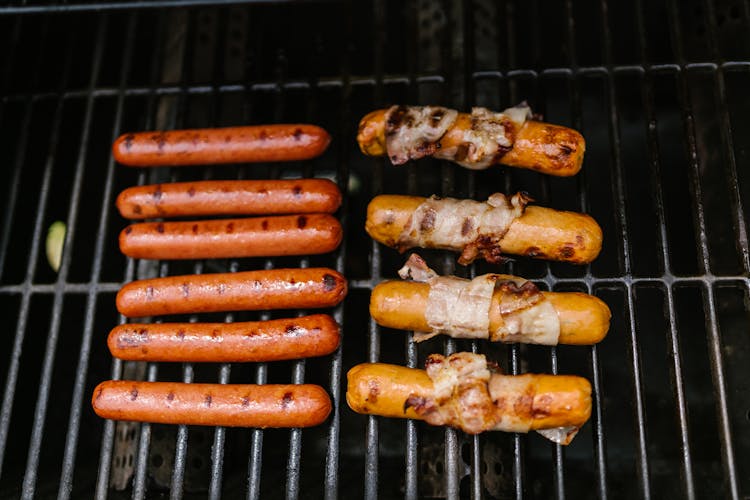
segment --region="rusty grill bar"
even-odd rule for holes
[[[747,231],[750,162],[743,139],[750,133],[746,89],[750,81],[750,9],[746,2],[652,3],[564,2],[551,12],[539,2],[443,1],[310,3],[226,2],[239,5],[196,8],[200,1],[152,2],[8,2],[0,8],[0,96],[0,157],[4,158],[0,242],[0,310],[7,324],[0,342],[0,383],[4,387],[0,420],[0,497],[146,497],[161,490],[174,499],[199,493],[211,497],[435,497],[498,498],[631,497],[742,498],[750,494],[750,392],[745,367],[750,351],[750,260]],[[595,347],[488,346],[477,342],[437,340],[416,346],[406,334],[381,329],[366,314],[369,292],[380,280],[393,277],[404,257],[369,240],[362,229],[366,202],[380,192],[484,198],[493,191],[527,190],[543,205],[592,213],[605,231],[601,258],[585,268],[518,260],[505,268],[551,290],[590,292],[606,300],[614,314],[609,338]],[[114,295],[123,283],[146,276],[323,264],[336,268],[350,279],[350,296],[332,313],[343,328],[342,348],[324,359],[274,364],[149,364],[145,369],[111,359],[104,343],[106,332],[123,319],[114,311]],[[348,195],[339,214],[348,236],[334,256],[147,264],[119,256],[115,238],[123,223],[112,206],[117,192],[130,184],[209,178],[270,178],[313,175],[333,177]],[[472,437],[452,430],[352,414],[344,400],[346,369],[368,360],[417,366],[434,350],[487,352],[512,373],[539,371],[585,375],[594,386],[592,419],[569,448],[551,445],[534,436],[488,434]],[[549,120],[582,130],[589,146],[583,172],[574,179],[551,179],[509,168],[477,173],[429,159],[397,170],[382,159],[364,158],[353,141],[360,115],[396,101],[501,108],[525,98]],[[323,427],[308,430],[206,429],[152,425],[126,426],[95,418],[87,400],[96,382],[135,375],[140,369],[145,379],[214,382],[316,382],[330,392],[335,410]],[[299,165],[222,167],[141,172],[114,165],[107,147],[124,130],[187,127],[290,120],[320,122],[335,138],[327,155]],[[66,250],[59,273],[49,270],[43,253],[46,228],[57,218],[67,223]],[[440,252],[424,252],[444,272],[470,276],[498,269],[482,263],[464,269]],[[231,313],[210,318],[217,321],[272,318],[274,314]]]

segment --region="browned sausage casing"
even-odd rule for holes
[[[124,285],[117,295],[116,304],[119,312],[128,317],[141,317],[157,315],[248,310],[258,310],[331,307],[341,302],[347,293],[347,281],[341,274],[329,268],[290,268],[227,273],[176,276],[135,281]]]
[[[201,362],[261,362],[296,359],[328,355],[338,347],[340,338],[339,327],[330,315],[316,314],[303,317],[253,322],[218,323],[187,323],[125,324],[115,327],[109,334],[108,345],[112,356],[125,360],[146,361]]]
[[[117,207],[122,217],[130,219],[143,219],[147,218],[216,215],[265,215],[319,213],[333,213],[340,207],[342,197],[337,185],[328,179],[296,179],[292,180],[259,180],[205,181],[172,183],[130,187],[122,191],[117,198]]]
[[[289,385],[215,384],[195,384],[168,382],[106,381],[95,387],[92,399],[92,407],[100,417],[108,419],[157,423],[236,427],[279,428],[313,427],[325,421],[331,410],[331,402],[327,393],[320,386],[309,384]]]
[[[276,124],[206,129],[198,129],[129,133],[121,136],[113,143],[113,154],[116,161],[124,165],[139,167],[172,166],[230,163],[273,162],[304,160],[316,157],[323,153],[330,142],[330,136],[325,130],[317,126],[305,124]]]
[[[330,252],[337,248],[342,238],[342,229],[338,220],[329,214],[305,214],[299,215],[196,221],[162,222],[149,222],[133,224],[125,228],[120,235],[119,242],[122,253],[132,258],[169,260],[184,259],[234,258],[266,256],[312,255]]]

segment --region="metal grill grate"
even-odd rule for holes
[[[421,497],[524,498],[741,497],[750,495],[750,390],[744,368],[750,349],[750,262],[746,227],[750,192],[746,87],[750,84],[750,8],[746,2],[566,2],[551,7],[538,2],[416,2],[387,1],[139,10],[140,3],[8,3],[0,8],[0,116],[3,220],[0,235],[0,309],[8,325],[0,339],[0,383],[4,389],[0,419],[0,497],[144,497],[168,491],[171,497]],[[362,229],[366,203],[378,192],[455,195],[480,199],[495,191],[528,190],[542,205],[591,213],[605,229],[604,249],[599,259],[585,268],[520,260],[507,266],[507,271],[531,278],[546,289],[586,291],[604,299],[613,311],[613,328],[604,343],[592,348],[507,347],[452,340],[413,345],[403,334],[376,327],[367,314],[368,291],[383,278],[394,277],[404,257],[371,242]],[[252,365],[135,365],[111,360],[103,338],[118,321],[113,296],[123,283],[142,276],[241,270],[286,266],[333,266],[350,278],[350,296],[333,314],[343,326],[344,342],[335,355],[318,360]],[[117,252],[117,233],[124,223],[114,211],[113,197],[126,186],[167,180],[312,176],[332,176],[349,194],[340,214],[348,236],[336,255],[299,259],[252,259],[153,264],[126,259]],[[475,437],[414,423],[353,415],[342,399],[347,368],[369,359],[418,366],[431,351],[480,350],[499,360],[509,372],[543,371],[587,375],[595,389],[592,418],[570,447],[561,448],[533,436],[486,434]],[[529,172],[501,169],[475,173],[426,159],[400,170],[360,154],[353,140],[358,119],[367,111],[394,102],[440,103],[466,109],[475,104],[498,109],[526,98],[547,120],[581,129],[589,146],[582,174],[572,179],[548,179]],[[117,424],[96,419],[87,402],[96,382],[139,376],[149,379],[212,382],[316,382],[329,390],[336,409],[324,427],[302,431],[254,430]],[[335,140],[323,158],[301,164],[177,169],[146,173],[114,165],[107,147],[122,131],[294,120],[321,123]],[[44,253],[45,230],[54,219],[67,222],[66,250],[59,273],[49,270]],[[444,272],[471,275],[497,269],[481,263],[464,270],[441,252],[424,252]],[[239,313],[199,317],[219,321],[271,318],[277,315]],[[126,10],[52,15],[55,10]]]

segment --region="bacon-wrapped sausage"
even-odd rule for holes
[[[457,338],[485,339],[497,342],[551,345],[563,344],[588,345],[600,342],[608,332],[611,314],[606,304],[596,297],[584,293],[570,292],[565,293],[540,291],[533,283],[514,276],[495,274],[482,275],[470,280],[453,276],[439,276],[418,256],[413,254],[399,274],[406,280],[391,280],[380,283],[373,290],[370,303],[370,314],[377,323],[385,327],[415,331],[414,341],[421,342],[441,333]]]
[[[528,374],[512,376],[492,372],[498,367],[488,363],[483,355],[463,352],[447,356],[433,354],[428,357],[425,370],[378,363],[366,363],[355,366],[348,372],[347,403],[354,412],[389,417],[419,419],[433,425],[445,425],[458,428],[471,435],[490,430],[523,433],[534,430],[558,444],[569,444],[578,431],[591,416],[591,386],[586,379],[575,376]]]
[[[579,132],[565,127],[532,120],[531,110],[524,102],[497,114],[485,108],[473,108],[471,113],[460,113],[455,110],[437,106],[409,106],[399,105],[371,112],[360,121],[357,139],[362,153],[372,156],[387,156],[394,165],[429,156],[454,162],[469,169],[484,169],[498,163],[528,169],[555,176],[573,176],[580,170],[585,150],[585,141]]]
[[[503,254],[521,255],[536,258],[582,264],[592,262],[601,251],[602,232],[595,220],[588,215],[527,205],[532,200],[521,192],[510,197],[496,192],[485,202],[449,198],[384,195],[375,197],[368,206],[365,229],[372,238],[390,247],[403,251],[415,247],[444,249],[460,252],[459,264],[467,265],[478,257],[493,263],[503,261]]]

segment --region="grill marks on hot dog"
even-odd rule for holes
[[[295,179],[284,180],[205,181],[172,183],[131,187],[121,192],[117,199],[117,207],[123,217],[130,219],[141,219],[161,217],[201,216],[212,215],[268,215],[318,213],[333,213],[339,208],[342,198],[341,193],[335,183],[326,179]]]
[[[120,233],[120,250],[127,256],[143,259],[182,259],[229,258],[267,256],[310,255],[326,253],[336,249],[342,240],[342,228],[337,219],[327,214],[300,215],[197,221],[139,223],[128,226]]]
[[[347,292],[347,281],[341,274],[329,268],[305,268],[301,269],[278,269],[229,273],[178,276],[141,280],[126,284],[117,295],[117,310],[127,317],[142,317],[155,315],[250,310],[310,308],[322,308],[335,306],[342,301]]]
[[[107,381],[96,386],[92,399],[92,405],[98,416],[109,419],[174,424],[238,427],[277,428],[291,428],[308,427],[321,424],[328,416],[332,408],[330,398],[322,387],[311,384],[288,385],[276,384],[255,385],[251,384],[207,384],[163,382]]]
[[[113,356],[125,360],[146,361],[201,362],[263,362],[307,358],[330,354],[338,347],[340,338],[339,327],[330,315],[317,314],[302,317],[253,322],[219,323],[190,323],[124,324],[116,327],[109,333],[108,346]]]
[[[113,157],[120,163],[128,166],[143,167],[238,163],[273,162],[307,160],[321,155],[330,144],[330,135],[323,129],[314,125],[302,124],[276,124],[206,129],[199,129],[129,133],[121,136],[113,143]]]

